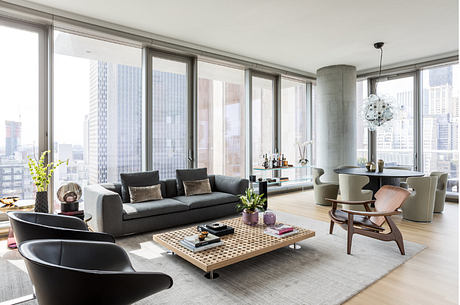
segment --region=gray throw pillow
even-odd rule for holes
[[[189,196],[203,194],[208,194],[212,192],[210,183],[209,179],[202,179],[204,180],[185,181],[183,182],[184,186],[185,196]]]
[[[188,181],[203,180],[208,178],[207,173],[207,168],[199,168],[195,169],[184,169],[176,170],[176,176],[178,192],[178,195],[182,196],[185,194],[184,189],[183,183],[184,181]]]
[[[142,187],[138,187],[130,186],[128,187],[130,195],[130,201],[131,203],[135,203],[147,201],[159,200],[163,199],[161,192],[161,186],[162,185],[159,184],[155,185]]]
[[[148,171],[146,172],[124,173],[120,173],[120,177],[122,186],[121,190],[122,196],[122,200],[125,204],[130,202],[130,196],[128,187],[130,186],[139,187],[156,185],[160,183],[159,178],[159,171]]]

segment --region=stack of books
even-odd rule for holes
[[[293,227],[289,225],[280,223],[273,226],[267,227],[264,231],[264,233],[275,237],[280,238],[296,234],[298,231]]]
[[[57,214],[61,215],[72,216],[77,217],[83,220],[84,218],[84,210],[78,210],[80,211],[76,211],[62,212],[62,211]]]
[[[235,233],[234,232],[234,228],[225,224],[217,222],[215,223],[214,223],[203,225],[198,226],[197,230],[202,231],[206,231],[212,234],[220,237],[226,235]]]
[[[184,239],[180,241],[180,244],[189,250],[195,252],[197,252],[209,249],[220,246],[224,244],[219,237],[212,234],[208,234],[203,241],[199,239],[199,234],[198,234],[190,236],[186,236]]]

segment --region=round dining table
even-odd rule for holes
[[[354,175],[369,176],[370,182],[363,188],[373,190],[374,194],[381,186],[386,185],[393,185],[400,186],[400,178],[419,177],[424,176],[423,172],[401,169],[385,169],[381,172],[376,171],[374,172],[367,171],[367,168],[340,168],[334,169],[334,172],[338,174],[345,174]]]

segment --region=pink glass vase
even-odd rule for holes
[[[265,211],[267,212],[264,212],[264,224],[268,226],[273,226],[276,222],[276,216],[273,212],[269,211]]]
[[[245,210],[244,210],[242,214],[242,222],[248,225],[253,225],[251,226],[257,225],[259,216],[258,213],[259,212],[253,212]]]

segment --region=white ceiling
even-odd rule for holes
[[[110,0],[32,0],[32,2],[110,22],[253,58],[293,68],[315,73],[317,69],[327,65],[340,64],[355,65],[360,71],[378,66],[378,51],[373,48],[373,42],[384,41],[384,65],[388,65],[458,51],[458,0],[305,0],[222,0]]]

